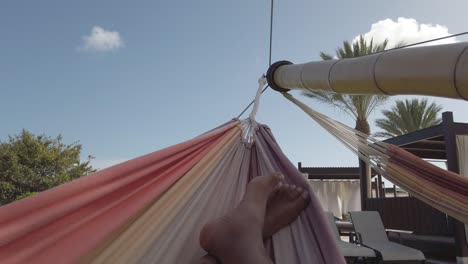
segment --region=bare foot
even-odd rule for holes
[[[236,208],[226,215],[205,225],[200,234],[200,243],[203,248],[212,255],[219,259],[224,264],[238,263],[249,264],[257,264],[272,263],[270,258],[266,255],[262,237],[266,208],[268,199],[271,193],[283,178],[282,175],[277,174],[272,176],[260,176],[255,178],[248,184],[246,192],[243,199]]]
[[[263,239],[267,239],[284,227],[294,221],[298,216],[307,206],[310,200],[309,193],[301,188],[294,185],[282,184],[271,193],[268,202],[263,231]]]

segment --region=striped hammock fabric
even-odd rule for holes
[[[464,223],[468,223],[468,178],[462,176],[442,169],[396,146],[387,144],[349,127],[341,123],[315,111],[289,94],[283,94],[286,98],[295,104],[338,140],[373,168],[377,172],[384,177],[405,190],[418,199]]]
[[[269,129],[252,121],[246,127],[245,122],[234,120],[215,129],[188,141],[123,163],[13,203],[0,207],[0,263],[175,263],[194,263],[206,253],[200,248],[198,241],[199,232],[206,222],[224,214],[239,203],[248,182],[254,177],[281,171],[286,177],[286,182],[310,189],[305,179],[281,151]],[[344,263],[344,259],[338,249],[321,207],[315,196],[311,192],[311,203],[295,222],[274,235],[268,248],[276,263]]]

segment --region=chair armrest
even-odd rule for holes
[[[357,239],[358,240],[354,242],[357,244],[362,245],[362,237],[361,233],[357,232],[355,232]]]

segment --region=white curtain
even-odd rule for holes
[[[310,185],[318,198],[324,210],[332,212],[336,217],[342,218],[342,214],[343,215],[350,211],[361,211],[360,190],[360,184],[358,180],[309,180]]]
[[[457,143],[458,159],[460,174],[463,176],[468,177],[468,135],[457,135],[456,137]],[[465,236],[468,243],[468,225],[465,225]]]

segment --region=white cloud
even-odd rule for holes
[[[372,38],[377,43],[381,43],[387,38],[389,42],[387,47],[390,48],[394,47],[400,43],[409,44],[446,36],[451,35],[448,31],[448,27],[437,24],[421,24],[416,21],[416,19],[399,17],[396,22],[391,19],[387,19],[379,21],[371,25],[371,30],[363,35],[364,39],[369,42]],[[422,45],[434,45],[454,43],[457,42],[456,38],[449,38],[446,39],[428,43]],[[358,36],[352,41],[355,41],[360,37]]]
[[[115,31],[108,31],[99,26],[94,26],[91,30],[90,34],[82,37],[82,42],[83,40],[82,47],[83,49],[89,51],[109,51],[116,50],[124,46],[123,38],[122,40],[119,32]]]

